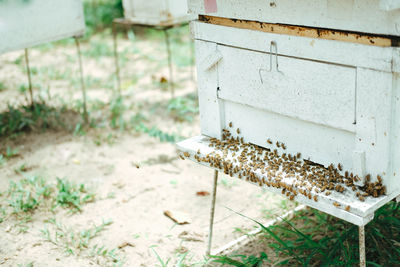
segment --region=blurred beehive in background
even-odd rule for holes
[[[15,0],[11,1],[0,1],[0,54],[10,51],[27,48],[37,45],[70,37],[83,35],[85,30],[85,26],[82,1],[78,0]]]
[[[133,23],[147,25],[160,25],[158,26],[177,24],[190,20],[190,17],[187,12],[187,0],[150,0],[152,1],[144,0],[123,0],[124,14],[126,19]]]

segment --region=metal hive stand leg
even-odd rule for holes
[[[214,179],[213,188],[212,199],[210,216],[209,235],[208,245],[206,255],[210,255],[211,251],[212,242],[213,228],[214,219],[215,209],[216,196],[218,177],[218,171],[214,171]]]
[[[121,95],[121,86],[120,71],[118,55],[118,51],[117,36],[117,31],[116,27],[117,27],[115,22],[113,22],[112,26],[113,42],[114,56],[116,80],[117,80],[117,86],[118,94]]]
[[[28,50],[29,49],[25,48],[25,59],[27,71],[28,82],[29,88],[30,100],[32,109],[34,105],[33,93],[31,77],[31,72],[29,62],[29,57]]]
[[[366,265],[366,257],[365,240],[365,226],[359,226],[359,245],[360,263],[360,267],[365,267]]]
[[[84,82],[84,78],[82,62],[80,46],[79,42],[78,37],[74,37],[78,55],[79,68],[80,74],[81,87],[83,100],[83,116],[85,123],[88,123],[88,117],[86,101],[86,90]]]
[[[194,49],[195,49],[194,40],[191,40],[190,43],[190,53],[191,61],[190,72],[191,80],[194,81],[195,81],[194,74],[195,56]]]
[[[170,41],[168,31],[169,28],[164,28],[165,40],[167,52],[168,57],[169,73],[169,80],[171,92],[172,99],[174,96],[174,88],[173,73],[172,58],[170,45]]]

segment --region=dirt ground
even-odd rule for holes
[[[58,208],[54,213],[44,209],[35,210],[30,221],[22,223],[19,217],[9,215],[0,225],[0,265],[9,266],[71,266],[157,266],[170,259],[171,266],[187,251],[185,261],[187,265],[204,266],[203,258],[207,244],[211,195],[199,196],[197,192],[212,192],[213,171],[189,161],[178,159],[174,142],[163,142],[147,133],[130,130],[111,129],[108,124],[109,115],[106,111],[115,91],[114,61],[112,55],[112,40],[110,32],[105,32],[82,44],[84,69],[90,115],[97,123],[96,127],[87,128],[83,133],[74,134],[74,123],[65,128],[38,130],[12,137],[2,137],[0,145],[0,152],[9,147],[18,151],[16,156],[9,159],[0,167],[0,192],[6,191],[11,181],[17,181],[25,176],[40,175],[52,184],[59,177],[88,186],[95,194],[95,201],[84,205],[81,212],[73,213]],[[163,131],[186,137],[200,134],[198,114],[188,120],[180,121],[165,110],[170,99],[170,93],[160,81],[169,77],[162,36],[153,31],[136,35],[134,39],[128,39],[121,35],[119,41],[123,97],[126,121],[132,115],[142,114],[148,119],[146,123],[156,126]],[[283,213],[294,205],[280,197],[236,179],[221,175],[218,185],[213,248],[217,248],[255,228],[252,222],[230,211],[227,207],[262,222],[272,219],[274,215]],[[43,46],[30,50],[30,61],[34,71],[35,97],[40,97],[53,106],[58,107],[65,103],[71,110],[78,105],[81,98],[76,55],[72,41],[60,44]],[[27,83],[22,50],[0,56],[0,81],[5,87],[0,93],[0,112],[6,110],[7,104],[26,103],[26,95],[17,89]],[[174,68],[176,87],[176,96],[196,99],[196,85],[190,78],[190,41],[187,27],[174,32],[173,38],[178,39],[173,44]],[[90,241],[89,246],[72,255],[67,253],[61,242],[53,243],[43,237],[43,229],[54,230],[54,225],[49,222],[53,218],[69,232],[78,232],[107,220],[113,222]],[[178,225],[164,215],[164,211],[181,212],[187,216],[188,224]],[[89,252],[103,246],[114,252],[120,260],[114,262],[108,257]],[[79,115],[72,113],[66,120],[70,122],[80,121]],[[28,166],[23,174],[15,171],[22,164]],[[2,206],[7,205],[7,199],[0,196]]]

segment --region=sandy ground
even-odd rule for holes
[[[53,183],[58,176],[89,186],[96,194],[95,201],[83,206],[82,212],[73,214],[64,209],[59,209],[54,213],[39,209],[32,214],[32,221],[25,223],[26,233],[19,233],[20,221],[13,215],[0,224],[0,266],[26,266],[33,261],[33,266],[111,266],[115,264],[100,255],[92,255],[88,252],[96,245],[115,250],[125,266],[157,266],[161,264],[154,251],[165,261],[175,262],[181,254],[187,252],[186,265],[202,264],[207,244],[211,196],[197,196],[198,191],[212,192],[213,171],[189,161],[183,161],[178,158],[174,144],[162,142],[144,133],[140,134],[133,131],[118,131],[105,127],[88,129],[85,135],[73,135],[71,129],[63,129],[31,132],[12,138],[1,138],[0,149],[11,147],[18,150],[18,156],[10,159],[0,167],[0,192],[7,190],[10,181],[16,181],[22,177],[13,170],[24,163],[30,168],[24,175],[40,175]],[[161,89],[157,81],[162,77],[169,77],[162,39],[152,36],[142,35],[132,41],[123,38],[119,39],[120,52],[124,53],[122,63],[122,73],[123,95],[127,112],[142,112],[160,129],[187,137],[200,133],[198,117],[194,115],[193,122],[177,122],[162,109],[170,98],[169,92]],[[264,222],[294,206],[283,198],[241,181],[221,175],[218,188],[213,248],[219,247],[253,229],[254,223],[233,213],[227,207],[260,221]],[[31,50],[31,65],[40,70],[33,76],[36,97],[41,96],[54,106],[64,103],[73,106],[80,97],[76,58],[73,44],[68,44]],[[92,117],[101,118],[105,116],[102,110],[93,108],[95,101],[109,102],[114,86],[111,34],[104,33],[83,44],[85,74]],[[68,255],[63,247],[46,241],[40,231],[45,228],[52,229],[47,220],[54,218],[67,228],[78,231],[110,219],[112,224],[90,241],[90,247],[75,255]],[[7,88],[0,92],[1,110],[5,109],[7,103],[25,103],[25,96],[16,89],[22,84],[26,84],[26,77],[23,72],[22,52],[18,51],[0,56],[0,80]],[[190,80],[190,66],[180,66],[175,62],[176,95],[184,97],[196,93],[195,83]],[[166,210],[186,213],[190,224],[178,225],[164,215]],[[105,54],[90,56],[91,51],[104,43],[107,50]],[[189,37],[185,34],[183,40],[187,51]],[[180,51],[177,44],[173,52]],[[7,199],[1,198],[4,206]],[[80,119],[76,115],[72,121]]]

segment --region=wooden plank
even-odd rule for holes
[[[218,66],[219,98],[251,106],[261,110],[265,110],[335,128],[355,133],[355,98],[356,72],[354,68],[288,57],[272,55],[244,49],[240,49],[222,45],[218,45],[218,50],[222,53],[223,59]]]
[[[221,44],[269,53],[271,41],[277,44],[278,55],[282,55],[296,57],[300,58],[350,66],[360,67],[392,73],[393,69],[397,64],[393,64],[393,51],[399,49],[391,47],[383,47],[364,45],[348,42],[343,42],[313,38],[294,36],[263,32],[211,24],[198,21],[191,22],[192,31],[195,39],[218,43]]]
[[[354,224],[361,226],[366,224],[373,219],[374,213],[377,209],[393,199],[399,195],[398,191],[386,196],[381,196],[377,198],[367,197],[363,203],[357,198],[355,193],[350,189],[341,193],[334,191],[328,196],[324,193],[312,193],[318,197],[318,203],[314,200],[299,194],[293,199],[300,203],[311,207]],[[199,162],[193,157],[204,157],[216,149],[209,147],[210,142],[210,138],[203,136],[196,136],[178,143],[177,148],[182,152],[181,156],[186,158],[185,154],[189,156],[187,158],[205,166],[210,167],[210,164],[206,162]],[[274,187],[270,187],[263,185],[263,187],[268,191],[280,194],[282,190]],[[257,171],[257,176],[261,179],[268,179],[267,175]],[[295,182],[285,178],[285,183],[292,184]],[[233,163],[232,168],[239,166],[239,163]],[[228,151],[227,159],[231,157],[231,151]],[[233,177],[238,177],[237,174],[233,174]],[[258,184],[248,181],[253,184],[259,186]],[[336,202],[338,205],[332,205]],[[346,209],[349,205],[350,209]]]
[[[400,45],[399,38],[397,37],[392,37],[371,35],[360,33],[349,32],[327,29],[306,27],[290,25],[276,24],[263,22],[243,20],[225,18],[212,16],[200,15],[198,20],[208,23],[223,26],[234,27],[242,29],[254,30],[271,33],[282,34],[312,38],[349,42],[366,45],[371,45],[383,47],[392,47]]]
[[[383,0],[304,0],[300,1],[286,0],[272,0],[268,1],[258,0],[217,0],[217,10],[207,12],[204,5],[205,0],[188,0],[189,13],[200,15],[208,15],[220,17],[279,24],[294,25],[358,32],[386,35],[400,36],[400,9],[388,11],[380,9],[380,2]],[[398,0],[391,1],[386,2],[398,2]]]

